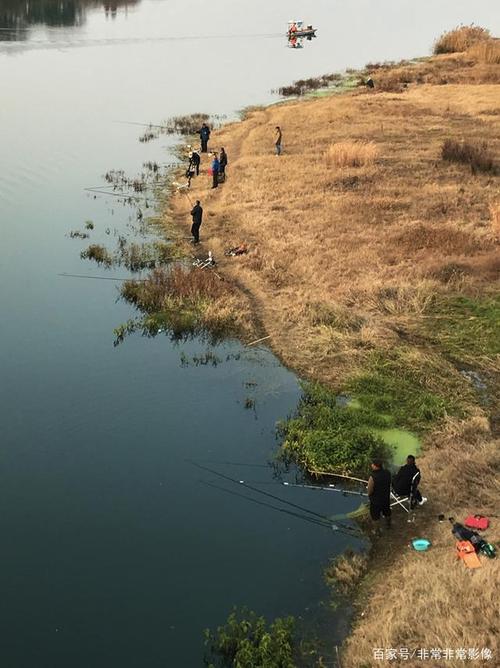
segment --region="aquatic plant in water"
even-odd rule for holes
[[[294,633],[295,623],[293,617],[277,618],[269,624],[264,617],[258,617],[256,613],[245,608],[239,611],[235,608],[228,618],[225,624],[217,628],[216,633],[205,629],[205,665],[209,668],[224,667],[255,668],[259,666],[263,668],[295,668],[296,664],[294,660]]]

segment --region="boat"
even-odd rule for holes
[[[294,22],[293,20],[288,22],[288,26],[287,35],[288,39],[300,38],[304,38],[311,39],[316,36],[317,29],[310,25],[304,26],[302,21],[298,20]]]

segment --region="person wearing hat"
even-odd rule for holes
[[[192,150],[189,154],[189,166],[188,168],[190,172],[192,168],[193,170],[196,174],[196,176],[199,176],[199,173],[201,158],[199,154],[196,150]]]
[[[371,520],[376,523],[380,520],[381,514],[384,518],[387,529],[391,526],[391,509],[390,504],[391,482],[391,475],[389,471],[384,469],[382,460],[378,458],[373,458],[371,465],[371,474],[368,480],[368,486],[367,490],[369,499],[370,511]]]

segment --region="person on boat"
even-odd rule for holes
[[[225,170],[227,166],[228,162],[227,155],[224,148],[222,147],[220,151],[219,162],[219,173],[221,176],[221,181],[225,183]]]
[[[289,29],[289,35],[292,36],[297,32],[297,25],[295,21],[293,21]]]
[[[216,153],[213,153],[213,160],[211,166],[212,173],[213,179],[212,189],[218,187],[218,183],[220,167],[220,163],[219,161]]]
[[[201,158],[199,154],[196,150],[192,150],[189,155],[189,164],[188,169],[189,171],[193,171],[195,172],[198,177],[199,175],[199,170],[200,166]]]
[[[199,231],[202,223],[203,211],[202,206],[201,208],[200,200],[196,200],[196,204],[191,211],[192,220],[191,233],[193,237],[193,243],[198,244],[200,240],[199,237]]]
[[[428,499],[422,496],[418,488],[421,478],[421,474],[419,469],[416,465],[416,461],[414,455],[407,455],[406,464],[402,466],[393,478],[393,488],[397,495],[410,496],[410,507],[417,503],[421,507]]]
[[[370,515],[373,522],[379,522],[381,515],[385,518],[386,528],[391,527],[391,509],[390,504],[391,482],[391,473],[383,467],[383,462],[377,458],[373,458],[371,465],[371,474],[368,480],[368,485],[367,489],[370,509]]]
[[[275,136],[275,152],[277,156],[280,156],[282,151],[282,132],[280,126],[276,126],[275,131],[276,135]]]
[[[211,133],[210,129],[206,123],[203,123],[201,128],[199,132],[200,136],[201,144],[201,152],[207,153],[208,149],[208,143]]]

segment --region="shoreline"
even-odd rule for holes
[[[368,573],[357,592],[358,617],[347,641],[343,665],[359,668],[359,651],[365,666],[376,665],[368,647],[405,647],[405,621],[413,629],[412,642],[438,644],[430,629],[414,621],[429,616],[425,594],[416,599],[410,581],[420,577],[427,583],[425,589],[442,598],[440,617],[449,617],[441,644],[458,645],[464,626],[454,617],[451,591],[461,586],[460,600],[473,596],[474,587],[453,561],[453,541],[435,518],[442,511],[461,517],[467,511],[494,513],[498,451],[498,351],[488,328],[496,319],[499,290],[496,241],[485,222],[485,209],[494,206],[494,172],[489,176],[474,175],[472,187],[458,167],[452,170],[436,161],[435,150],[453,132],[486,137],[497,153],[495,104],[500,78],[491,80],[479,63],[474,78],[464,57],[458,54],[417,61],[412,67],[412,78],[398,65],[385,69],[380,76],[393,91],[360,91],[288,101],[253,111],[242,120],[223,127],[216,134],[218,144],[229,148],[228,180],[212,193],[204,185],[206,175],[193,180],[192,197],[199,197],[205,209],[201,250],[213,250],[222,274],[246,295],[261,336],[271,336],[266,343],[283,364],[302,378],[316,380],[340,392],[372,362],[373,351],[403,371],[413,362],[418,383],[424,375],[422,398],[443,396],[444,409],[420,431],[424,443],[420,461],[431,500],[411,526],[398,524],[397,535],[375,544]],[[377,296],[366,283],[356,286],[360,275],[347,272],[350,288],[359,287],[357,299],[337,280],[332,313],[312,313],[316,320],[306,326],[297,302],[310,300],[316,288],[315,267],[322,277],[338,261],[324,264],[314,245],[322,244],[325,227],[318,225],[311,235],[297,211],[297,188],[303,187],[303,196],[310,199],[322,177],[316,168],[317,181],[295,169],[294,160],[314,160],[310,151],[290,135],[298,120],[333,117],[334,131],[356,142],[374,141],[381,151],[374,164],[340,169],[331,166],[334,214],[352,215],[346,200],[363,207],[358,192],[376,208],[369,225],[389,228],[391,236],[382,249],[363,219],[352,217],[355,237],[345,225],[333,239],[338,251],[339,238],[344,243],[343,260],[365,258],[364,271],[371,275],[372,255],[390,252],[391,244],[402,245],[413,260],[386,258],[381,291]],[[397,620],[393,614],[397,597],[392,591],[385,597],[384,581],[391,571],[402,579],[402,592],[412,600],[413,612]],[[488,387],[490,405],[485,407],[460,373],[460,363],[466,362]],[[404,550],[410,537],[418,533],[430,536],[434,548],[424,559]],[[459,224],[462,208],[452,205],[448,192],[459,193],[467,182],[470,200],[464,202],[470,222]],[[273,124],[285,127],[285,154],[278,159],[271,153]],[[474,647],[474,634],[494,650],[497,644],[484,624],[473,624],[466,637]],[[172,197],[172,222],[184,231],[189,213]],[[408,154],[417,172],[423,162],[435,170],[431,181],[424,170],[421,183],[403,164]],[[249,256],[225,259],[223,247],[248,242]],[[463,340],[453,340],[453,331],[442,325],[448,321],[455,329],[476,318],[479,331],[461,332]],[[308,138],[318,152],[328,146],[317,123]],[[330,203],[326,195],[308,204],[319,216]],[[361,302],[364,322],[360,330],[348,320]],[[397,107],[403,104],[422,126],[413,127]],[[383,168],[395,172],[382,195],[379,181],[384,179]],[[317,265],[301,265],[301,252],[315,254]],[[499,568],[491,561],[482,570],[483,579]],[[479,617],[489,618],[482,600],[477,605]],[[459,271],[459,277],[439,278],[447,271]],[[474,271],[465,274],[461,268],[470,266],[472,256]],[[495,522],[490,541],[500,536]],[[436,228],[429,227],[438,220],[447,237]],[[392,358],[394,349],[401,350],[401,360]],[[446,75],[458,80],[442,85]],[[474,483],[474,476],[481,476],[481,487]],[[268,228],[277,217],[276,230]],[[358,129],[364,122],[371,130]]]

